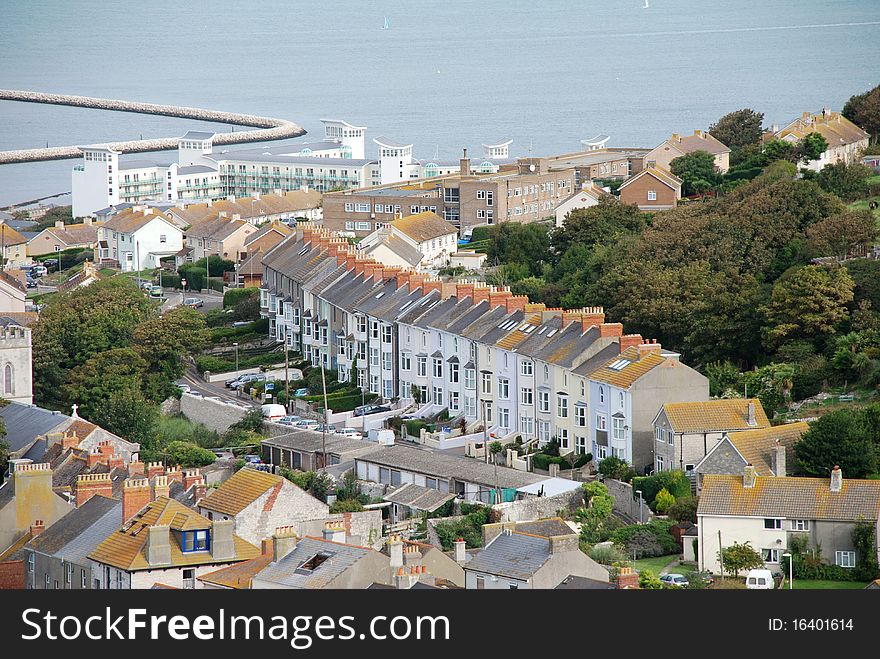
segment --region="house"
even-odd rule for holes
[[[241,263],[237,264],[235,271],[236,282],[238,286],[243,288],[250,287],[261,287],[263,282],[263,260],[264,252],[260,251],[249,252],[248,255]],[[191,257],[187,255],[177,264],[181,264]],[[184,248],[189,250],[191,253],[191,249]]]
[[[859,162],[862,153],[869,143],[871,135],[839,113],[826,108],[819,113],[804,112],[801,116],[777,131],[773,131],[773,138],[792,143],[796,143],[811,133],[819,133],[826,141],[828,146],[818,159],[803,164],[805,167],[814,171],[820,171],[825,165],[839,162],[850,163]]]
[[[569,213],[574,210],[592,207],[598,204],[600,199],[604,197],[610,197],[609,193],[604,190],[591,181],[582,184],[581,189],[575,191],[566,198],[559,202],[555,210],[555,227],[562,227]]]
[[[699,534],[698,538],[699,568],[717,573],[720,569],[718,558],[719,546],[728,547],[735,543],[749,542],[753,548],[761,553],[768,569],[779,571],[783,553],[792,548],[793,537],[804,538],[826,563],[853,569],[860,560],[853,539],[853,531],[858,523],[867,522],[875,528],[875,553],[878,521],[880,517],[880,481],[845,479],[840,468],[835,466],[828,478],[759,476],[752,465],[747,465],[739,475],[706,474],[703,478],[702,490],[697,511]]]
[[[647,166],[644,170],[626,180],[619,188],[619,197],[621,202],[638,206],[640,210],[647,212],[655,212],[674,208],[680,199],[683,181],[669,171],[658,166]]]
[[[183,234],[180,228],[172,223],[161,211],[143,206],[135,206],[114,216],[98,228],[98,244],[95,250],[95,262],[101,264],[117,264],[122,271],[144,270],[159,267],[161,258],[173,256],[183,248]]]
[[[0,270],[0,313],[7,312],[20,313],[24,313],[26,309],[26,303],[27,289],[25,283],[25,278],[19,274],[23,275],[23,272],[19,270]]]
[[[31,463],[17,466],[10,479],[0,487],[0,561],[9,550],[18,548],[73,510],[73,506],[63,497],[53,492],[52,481],[53,472],[49,465],[44,463]]]
[[[606,360],[588,375],[590,393],[588,426],[594,459],[598,461],[612,454],[630,463],[638,470],[655,468],[655,438],[653,422],[660,407],[669,402],[709,400],[709,383],[705,376],[681,362],[677,353],[663,350],[659,343],[643,340],[640,335],[626,335],[619,338],[620,353]]]
[[[254,226],[235,217],[230,218],[223,214],[219,216],[198,222],[186,229],[185,238],[187,247],[192,249],[191,254],[187,255],[187,260],[198,261],[209,256],[218,256],[224,259],[238,262],[247,255],[244,245],[246,238],[257,231]]]
[[[100,280],[101,276],[91,261],[84,261],[82,269],[60,284],[58,287],[58,292],[69,292],[79,288],[85,287]]]
[[[579,536],[573,532],[563,535],[544,537],[516,531],[506,530],[499,534],[468,562],[464,566],[466,589],[553,589],[570,575],[608,582],[609,575],[606,569],[582,552],[578,547]]]
[[[65,427],[70,423],[71,418],[57,411],[53,411],[17,402],[13,402],[4,406],[0,406],[0,417],[4,422],[6,429],[5,441],[8,445],[9,459],[13,460],[28,457],[35,461],[39,460],[45,452],[48,446],[44,443],[37,445],[39,440],[44,440],[47,434]]]
[[[0,226],[0,260],[5,268],[20,266],[28,262],[27,253],[27,246],[28,238],[15,229],[3,222]]]
[[[96,589],[147,589],[157,582],[180,588],[202,587],[196,577],[226,564],[235,563],[259,557],[260,549],[235,534],[233,520],[210,520],[164,494],[168,487],[167,476],[156,477],[156,489],[160,491],[151,502],[151,485],[148,479],[130,479],[125,482],[122,497],[122,515],[116,528],[88,555]]]
[[[24,546],[24,559],[26,566],[26,589],[90,589],[94,587],[94,577],[92,573],[92,563],[87,557],[104,539],[118,528],[121,517],[122,504],[119,500],[102,496],[94,496],[34,538]]]
[[[383,225],[360,241],[357,248],[365,255],[385,265],[415,268],[443,265],[457,249],[458,232],[455,226],[432,211],[424,211],[396,219],[389,223]]]
[[[376,443],[330,434],[325,437],[318,431],[303,430],[270,437],[261,441],[263,461],[274,466],[291,468],[304,471],[316,471],[326,467],[348,463],[359,457],[370,454],[379,448]]]
[[[463,250],[459,250],[451,254],[449,263],[450,267],[461,267],[467,270],[478,270],[482,268],[487,258],[487,254],[470,250]]]
[[[32,257],[39,256],[76,248],[94,249],[98,240],[98,230],[103,223],[93,222],[91,217],[84,217],[82,223],[74,224],[57,221],[54,226],[41,231],[27,242],[27,254]]]
[[[647,153],[644,157],[645,167],[656,167],[670,171],[672,159],[700,151],[709,153],[713,156],[716,170],[722,174],[728,172],[730,148],[723,144],[708,132],[697,129],[692,136],[683,136],[679,134],[674,134],[668,139]]]
[[[244,250],[249,254],[256,252],[266,252],[273,248],[295,231],[281,221],[272,221],[264,224],[256,231],[246,236],[244,243]]]
[[[232,521],[235,533],[255,545],[272,534],[273,529],[299,521],[327,518],[329,511],[328,505],[312,496],[281,476],[247,467],[241,469],[217,488],[212,490],[198,505],[198,513],[212,521]]]
[[[784,477],[795,471],[796,460],[794,452],[794,446],[809,428],[808,422],[800,421],[766,428],[733,432],[722,437],[694,469],[698,477],[698,490],[702,479],[706,474],[739,475],[748,464],[752,465],[759,476],[771,476]]]
[[[32,371],[32,336],[30,327],[23,326],[16,320],[6,316],[0,311],[0,398],[22,404],[29,405],[33,402],[32,391],[33,382]]]
[[[430,544],[403,539],[400,535],[393,535],[388,538],[382,551],[389,556],[392,573],[398,576],[402,567],[405,574],[409,574],[413,567],[417,568],[420,575],[431,575],[435,581],[441,581],[456,587],[463,588],[465,583],[463,567],[458,560]],[[462,545],[460,554],[465,551]],[[462,540],[460,544],[465,545]]]
[[[726,434],[732,432],[768,428],[770,423],[758,399],[723,399],[717,400],[665,403],[659,410],[653,422],[655,441],[654,453],[655,459],[654,467],[656,471],[675,469],[691,471]]]
[[[340,526],[327,526],[321,537],[307,537],[299,538],[288,528],[278,528],[273,536],[273,559],[261,570],[253,575],[251,588],[259,589],[364,589],[375,583],[392,584],[391,558],[378,551],[348,543],[344,529]]]
[[[319,191],[305,188],[286,191],[276,190],[270,194],[264,194],[251,197],[237,197],[230,195],[221,200],[202,203],[181,203],[166,210],[166,214],[183,225],[192,225],[223,215],[232,218],[236,216],[254,226],[258,226],[268,222],[292,222],[299,218],[304,218],[311,221],[319,221],[321,216],[322,195]]]

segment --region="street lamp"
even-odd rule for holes
[[[642,524],[643,522],[643,501],[642,490],[637,490],[636,492],[639,496],[639,523]]]
[[[793,591],[793,558],[791,553],[787,552],[783,554],[783,558],[788,558],[789,566],[789,589]]]

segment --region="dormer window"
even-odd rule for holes
[[[181,548],[182,552],[187,553],[201,551],[210,551],[210,534],[209,530],[196,530],[194,531],[181,531]]]

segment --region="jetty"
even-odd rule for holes
[[[306,133],[305,129],[288,120],[245,114],[189,107],[30,91],[0,89],[0,100],[80,107],[108,111],[128,112],[172,117],[250,127],[256,130],[217,133],[212,141],[216,145],[269,141],[298,137]],[[9,164],[74,158],[78,158],[82,155],[78,145],[42,148],[0,151],[0,164]],[[164,138],[145,139],[106,143],[106,146],[122,153],[130,153],[176,149],[179,137]]]

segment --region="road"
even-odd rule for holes
[[[184,299],[192,297],[199,299],[203,301],[203,306],[198,309],[201,313],[206,313],[211,310],[218,309],[222,309],[223,303],[223,297],[222,293],[207,290],[195,293],[190,291],[185,293],[171,288],[163,288],[163,297],[162,314],[182,304]]]
[[[188,384],[192,391],[200,393],[205,397],[218,397],[225,401],[235,402],[253,407],[259,407],[259,403],[243,396],[239,398],[235,391],[226,388],[223,382],[209,383],[204,381],[193,367],[189,367],[178,383]]]

